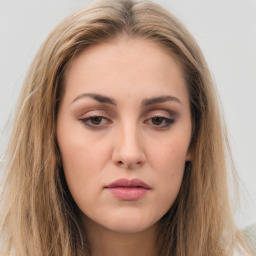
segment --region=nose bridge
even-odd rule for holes
[[[118,129],[118,133],[116,139],[114,155],[114,160],[116,164],[124,166],[131,168],[133,168],[137,166],[141,166],[144,162],[145,160],[145,156],[142,143],[142,139],[140,136],[140,131],[138,126],[136,122],[132,122],[127,120],[126,122],[122,122],[120,125]]]

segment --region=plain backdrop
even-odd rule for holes
[[[239,207],[235,216],[238,226],[244,227],[256,221],[256,168],[255,164],[256,156],[256,0],[169,0],[156,1],[168,9],[181,20],[194,36],[204,53],[217,86],[227,124],[233,154],[241,182],[240,191],[241,198]],[[10,116],[13,111],[23,81],[29,66],[38,49],[46,37],[62,19],[87,3],[85,0],[46,0],[42,1],[36,0],[0,0],[0,132],[1,136],[0,153],[2,153],[6,145],[6,139],[11,128]]]

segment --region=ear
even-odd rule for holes
[[[192,157],[191,159],[191,153],[189,149],[186,156],[186,161],[187,161],[191,162]]]

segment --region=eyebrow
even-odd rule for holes
[[[182,104],[180,100],[176,97],[167,95],[168,96],[161,96],[148,99],[143,100],[142,102],[142,106],[147,106],[159,103],[163,103],[167,101],[174,101],[178,103]]]
[[[109,97],[98,94],[92,93],[85,93],[78,95],[72,102],[73,104],[76,100],[77,101],[82,98],[86,98],[88,97],[93,99],[101,103],[105,103],[115,105],[117,105],[114,99],[113,99]]]
[[[78,95],[72,102],[72,103],[77,101],[81,99],[82,98],[86,98],[88,97],[93,99],[101,103],[105,103],[109,104],[114,105],[116,106],[117,104],[115,100],[109,97],[94,93],[85,93]],[[161,96],[143,100],[141,105],[143,106],[147,106],[159,103],[163,103],[167,101],[174,101],[178,103],[182,104],[180,100],[177,97],[166,95],[162,96]]]

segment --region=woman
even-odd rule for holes
[[[66,19],[51,34],[38,53],[25,80],[17,109],[15,125],[6,155],[8,164],[3,196],[3,213],[1,231],[2,255],[10,255],[11,251],[16,255],[174,255],[232,255],[237,251],[247,251],[242,236],[235,227],[230,208],[227,183],[227,164],[228,142],[220,118],[215,90],[205,61],[199,48],[189,33],[170,13],[150,1],[106,0],[96,3]]]

